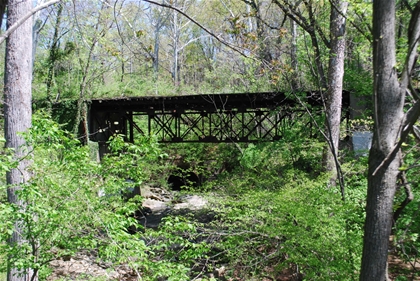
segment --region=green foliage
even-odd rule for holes
[[[243,152],[239,162],[246,173],[251,171],[257,175],[264,173],[267,177],[262,178],[271,178],[273,183],[277,186],[282,186],[283,182],[287,182],[293,180],[294,174],[302,172],[316,175],[321,172],[321,155],[323,143],[314,138],[310,139],[307,138],[308,130],[303,117],[300,122],[296,122],[292,127],[287,127],[283,128],[281,140],[271,143],[249,144]]]
[[[24,213],[16,205],[0,204],[0,215],[3,219],[0,224],[1,253],[13,254],[12,264],[21,268],[33,268],[40,271],[40,276],[48,276],[48,261],[73,254],[83,249],[97,249],[100,258],[114,265],[127,264],[146,280],[155,280],[161,276],[171,280],[187,280],[200,274],[195,271],[212,270],[224,263],[228,268],[227,276],[251,279],[263,275],[276,277],[290,266],[307,280],[350,280],[355,278],[360,259],[364,201],[366,186],[365,174],[366,158],[347,162],[343,167],[348,185],[346,202],[342,201],[338,190],[326,188],[328,179],[320,170],[321,145],[316,139],[307,140],[301,137],[305,126],[296,125],[291,128],[284,128],[283,139],[274,143],[249,144],[244,146],[227,144],[217,145],[174,145],[163,154],[153,137],[142,137],[134,144],[124,142],[123,136],[114,136],[109,143],[110,153],[99,163],[93,160],[88,147],[83,146],[59,125],[43,115],[36,114],[32,129],[26,138],[33,148],[31,170],[34,178],[22,187],[18,194],[26,203]],[[205,187],[211,192],[209,213],[213,213],[212,222],[206,224],[195,222],[194,216],[174,216],[165,218],[157,230],[142,229],[132,215],[139,207],[143,198],[137,196],[130,199],[124,198],[125,190],[152,180],[160,170],[160,165],[166,162],[167,155],[186,155],[181,158],[189,170],[218,176],[217,181],[209,182]],[[23,221],[25,244],[10,246],[5,242],[11,233],[14,221]],[[0,154],[4,161],[3,170],[13,167],[7,152]],[[130,234],[133,226],[141,231]]]
[[[96,164],[85,160],[89,152],[66,133],[60,129],[58,125],[46,119],[35,117],[31,133],[26,135],[26,139],[33,148],[32,154],[26,157],[33,157],[33,163],[30,168],[33,176],[31,181],[21,186],[18,192],[18,197],[26,203],[21,207],[15,205],[3,204],[2,215],[7,223],[2,224],[2,234],[1,241],[6,241],[12,230],[13,223],[19,221],[23,222],[23,231],[22,235],[25,241],[22,245],[9,245],[5,243],[1,243],[2,252],[7,253],[14,258],[8,262],[18,268],[31,268],[38,270],[46,266],[49,260],[55,256],[59,257],[65,254],[73,252],[82,247],[95,247],[91,239],[94,232],[90,231],[94,226],[88,215],[93,213],[84,212],[89,207],[94,211],[97,206],[90,207],[89,201],[94,197],[96,184],[98,178]],[[57,253],[52,251],[57,246]]]
[[[356,271],[360,263],[361,240],[362,234],[360,222],[348,222],[348,215],[353,209],[352,204],[342,202],[338,193],[333,190],[325,188],[325,179],[312,180],[303,176],[298,176],[299,185],[292,181],[275,191],[257,188],[244,189],[242,185],[235,194],[222,200],[223,204],[218,204],[220,220],[214,226],[214,234],[223,233],[223,237],[218,245],[229,261],[234,263],[243,276],[252,275],[269,275],[273,278],[292,263],[298,268],[298,272],[307,280],[351,280],[356,279]],[[272,272],[263,272],[272,267]],[[353,231],[348,231],[350,225]]]
[[[417,168],[419,162],[420,152],[417,141],[412,138],[407,140],[407,143],[404,143],[403,150],[405,155],[404,164],[401,170],[406,175],[407,183],[402,182],[397,191],[394,203],[394,209],[398,209],[407,196],[405,188],[410,188],[414,196],[413,201],[406,206],[403,211],[398,220],[394,226],[394,230],[395,238],[393,243],[397,253],[401,258],[404,261],[408,264],[410,269],[414,265],[419,262],[420,238],[420,219],[419,221],[420,211],[419,207],[420,205],[419,176]],[[408,270],[407,274],[414,275],[419,274],[412,270]],[[405,280],[401,274],[400,280]]]
[[[127,185],[126,179],[130,178],[138,182],[148,174],[145,165],[138,165],[136,170],[133,160],[140,162],[155,159],[160,156],[156,143],[151,139],[144,140],[138,145],[122,143],[119,136],[110,142],[110,147],[118,152],[113,153],[101,164],[91,160],[89,148],[82,145],[67,132],[62,130],[58,124],[41,114],[36,114],[34,118],[31,132],[25,136],[28,142],[34,149],[28,157],[32,158],[31,172],[33,176],[29,182],[22,185],[17,193],[25,205],[21,206],[6,203],[0,204],[0,252],[10,257],[8,261],[10,265],[20,269],[31,268],[37,272],[46,270],[50,260],[73,254],[83,249],[98,249],[101,258],[117,264],[125,263],[136,269],[150,265],[151,261],[146,258],[147,247],[139,235],[129,235],[127,229],[138,223],[129,215],[138,209],[141,198],[136,197],[126,202],[121,195]],[[5,243],[12,233],[15,221],[21,223],[24,242],[20,245],[10,245]],[[6,270],[7,263],[1,263],[0,272]],[[99,191],[105,191],[106,196],[98,197]],[[14,164],[10,162],[6,168],[11,168]],[[153,266],[157,271],[162,267]],[[1,186],[3,191],[8,187]],[[2,154],[2,159],[8,155]],[[136,256],[135,261],[130,257]]]
[[[152,137],[140,136],[134,144],[125,142],[122,135],[112,136],[108,144],[111,152],[102,161],[102,167],[108,171],[100,174],[104,176],[106,182],[111,183],[108,187],[113,186],[117,190],[106,190],[105,193],[115,194],[115,193],[124,183],[118,181],[121,180],[125,181],[129,180],[135,185],[140,185],[142,181],[151,177],[153,171],[154,173],[153,167],[150,163],[166,157],[166,154],[160,153],[156,140]]]
[[[207,229],[209,236],[218,242],[212,247],[218,251],[213,253],[219,263],[231,264],[229,276],[258,280],[258,276],[269,276],[274,279],[287,269],[297,272],[306,280],[357,280],[357,271],[360,263],[364,217],[364,208],[367,182],[365,173],[367,165],[366,157],[347,162],[342,168],[347,182],[346,201],[342,202],[339,190],[327,188],[328,177],[321,172],[322,143],[318,143],[316,139],[308,140],[300,136],[301,131],[297,123],[294,128],[285,130],[284,139],[274,143],[249,144],[237,158],[238,169],[219,175],[217,182],[211,184],[218,187],[218,199],[211,200],[217,213],[217,219]]]
[[[189,280],[189,276],[194,265],[201,260],[207,258],[210,248],[208,244],[204,240],[199,238],[203,235],[198,231],[202,225],[183,217],[166,217],[157,231],[149,232],[146,239],[150,241],[159,241],[159,243],[151,243],[149,254],[151,259],[155,260],[158,265],[166,266],[166,270],[152,271],[146,271],[145,275],[150,276],[150,280],[156,280],[157,276],[165,277],[169,280]]]
[[[352,67],[347,67],[345,70],[344,79],[344,83],[345,89],[355,94],[360,97],[370,97],[372,90],[373,84],[372,75],[367,71],[357,66]]]

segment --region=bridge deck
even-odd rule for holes
[[[233,94],[220,94],[198,95],[174,96],[157,96],[135,97],[126,97],[107,99],[97,99],[91,100],[91,110],[96,111],[115,111],[124,110],[129,111],[144,112],[164,110],[204,110],[208,111],[217,110],[221,108],[228,109],[253,108],[274,108],[281,105],[297,103],[292,94],[278,93],[269,93],[255,93]]]

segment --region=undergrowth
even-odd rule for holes
[[[212,217],[205,222],[198,222],[194,213],[166,217],[157,230],[143,229],[132,216],[140,207],[142,199],[140,195],[128,200],[124,195],[126,190],[153,181],[163,183],[156,174],[168,167],[165,161],[173,155],[188,152],[188,147],[175,146],[175,153],[169,149],[164,153],[153,138],[142,138],[135,144],[124,143],[122,137],[116,136],[109,144],[112,152],[99,164],[92,159],[88,148],[82,145],[44,115],[36,115],[31,135],[25,136],[34,148],[32,169],[34,176],[29,184],[23,185],[19,195],[27,202],[24,212],[17,210],[18,206],[1,204],[0,238],[4,243],[10,235],[13,221],[23,221],[25,225],[25,243],[21,245],[0,244],[2,253],[15,256],[8,261],[15,267],[38,269],[40,280],[44,280],[49,273],[48,264],[50,260],[85,249],[98,250],[99,258],[115,266],[126,264],[143,280],[191,280],[195,278],[211,279],[210,272],[225,267],[224,277],[229,280],[251,280],[274,279],[287,276],[296,280],[357,280],[361,254],[363,213],[366,185],[365,174],[366,162],[363,157],[356,161],[346,161],[343,170],[346,176],[346,201],[342,201],[339,189],[328,187],[328,176],[320,170],[321,142],[297,138],[299,130],[277,143],[245,145],[203,145],[195,147],[184,159],[190,171],[202,174],[209,180],[194,191],[207,195],[209,202],[207,209],[201,211]],[[14,165],[8,162],[8,153],[4,150],[2,169],[6,170]],[[134,224],[138,231],[132,232]]]

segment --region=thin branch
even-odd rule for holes
[[[151,4],[174,10],[188,19],[203,30],[222,44],[224,45],[243,56],[248,58],[249,56],[247,55],[242,51],[236,47],[229,43],[224,40],[205,27],[197,21],[181,10],[171,5],[160,3],[150,0],[142,0],[144,1]]]
[[[227,10],[228,10],[232,18],[233,16],[234,18],[234,14],[231,9],[228,8],[226,4],[223,0],[220,0],[220,1],[225,8]]]
[[[204,36],[200,36],[192,39],[187,42],[182,46],[177,50],[180,51],[181,51],[190,44],[196,41],[210,36],[211,35],[202,35]]]
[[[420,98],[419,93],[418,95],[418,90],[414,88],[413,84],[412,83],[411,78],[410,81],[408,85],[408,89],[406,91],[407,95],[408,95],[415,101],[419,100]],[[417,62],[417,57],[416,60]]]
[[[407,88],[411,81],[411,75],[414,68],[415,63],[417,60],[417,49],[419,41],[420,35],[420,1],[418,1],[412,13],[411,18],[409,25],[408,32],[408,51],[403,71],[401,77],[401,87]]]
[[[312,30],[312,28],[317,31],[319,36],[320,36],[322,43],[323,41],[325,45],[329,50],[331,47],[331,43],[330,41],[324,33],[322,29],[319,25],[315,15],[314,12],[313,8],[312,1],[306,1],[303,1],[309,12],[310,27]]]
[[[32,15],[41,10],[48,7],[49,6],[62,1],[63,0],[51,0],[41,5],[37,6],[34,8],[23,17],[20,19],[7,29],[7,31],[1,36],[0,37],[0,44],[2,44],[16,29],[32,16]]]
[[[401,147],[402,144],[406,139],[409,133],[412,129],[415,123],[419,117],[420,115],[420,100],[417,100],[415,104],[408,111],[405,115],[404,118],[402,126],[402,131],[401,131],[399,140],[391,150],[390,152],[378,166],[372,174],[372,176],[375,176],[378,171],[382,168],[386,166],[395,159],[394,158],[394,157]]]
[[[400,179],[403,185],[405,190],[406,196],[404,200],[394,212],[393,217],[394,221],[394,225],[395,224],[405,207],[414,199],[414,195],[412,191],[411,186],[406,177],[406,175],[405,171],[401,171],[400,175]],[[403,166],[403,160],[401,160],[400,166]]]
[[[308,31],[310,27],[309,23],[307,23],[306,18],[302,17],[301,14],[296,12],[297,7],[293,7],[290,3],[286,2],[283,4],[287,5],[287,7],[283,5],[278,1],[280,0],[273,0],[274,3],[290,18],[303,29],[309,33]]]

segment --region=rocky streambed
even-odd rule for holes
[[[83,251],[75,255],[51,261],[52,274],[47,279],[48,281],[61,280],[128,280],[138,280],[138,274],[126,266],[121,266],[113,268],[111,264],[98,261],[96,251]],[[164,189],[147,186],[141,187],[141,194],[144,199],[142,204],[143,206],[141,214],[138,219],[140,224],[145,228],[157,228],[161,222],[163,218],[169,215],[184,214],[190,212],[197,212],[206,207],[208,202],[205,198],[198,195],[184,194],[174,191],[168,191]],[[214,215],[210,214],[200,213],[199,220],[203,222],[210,221]]]

